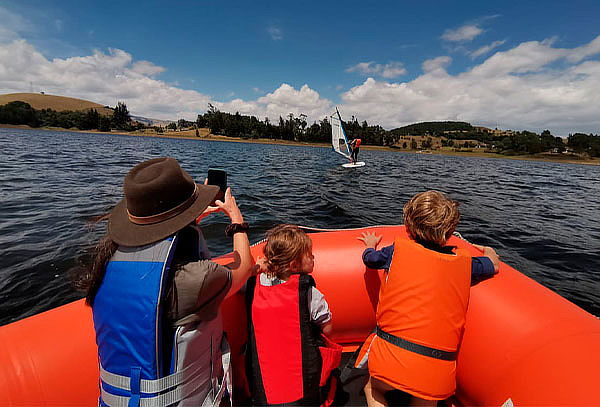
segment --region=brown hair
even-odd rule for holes
[[[287,280],[294,271],[290,267],[291,263],[296,260],[300,260],[304,254],[310,252],[312,243],[307,234],[296,225],[283,224],[270,229],[267,233],[267,242],[264,248],[264,253],[267,264],[267,275],[283,280]]]
[[[459,203],[450,199],[444,194],[437,191],[432,190],[416,194],[405,204],[403,209],[404,215],[404,223],[411,238],[420,243],[433,244],[439,246],[444,246],[457,227],[460,218]]]
[[[118,244],[113,241],[108,235],[105,235],[97,244],[93,249],[91,254],[91,258],[87,261],[80,259],[78,265],[70,270],[71,281],[74,288],[85,293],[87,305],[92,306],[97,292],[103,280],[106,269],[106,265],[118,248]],[[91,228],[99,222],[107,219],[109,215],[102,215],[90,220]]]

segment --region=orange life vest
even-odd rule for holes
[[[425,248],[412,240],[396,237],[393,256],[386,283],[382,284],[376,316],[378,332],[373,335],[368,354],[368,363],[370,375],[396,388],[423,399],[438,400],[447,398],[455,392],[456,353],[462,337],[470,291],[471,257],[466,251],[459,249],[455,251],[456,255],[439,253]]]

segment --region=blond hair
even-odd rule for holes
[[[310,252],[312,245],[311,241],[307,234],[296,225],[283,224],[270,229],[267,233],[267,242],[264,248],[267,269],[266,274],[271,277],[275,277],[282,280],[287,280],[294,271],[291,268],[291,263],[302,258],[303,255]]]
[[[433,244],[439,246],[444,246],[457,227],[460,218],[459,203],[450,199],[444,194],[437,191],[432,190],[415,194],[404,206],[403,211],[404,223],[410,237],[414,240],[420,243]]]

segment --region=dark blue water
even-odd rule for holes
[[[125,136],[0,129],[0,324],[5,324],[68,302],[81,296],[70,288],[67,270],[105,231],[103,226],[93,231],[85,226],[89,218],[109,211],[121,197],[123,177],[132,166],[141,161],[160,156],[174,156],[196,180],[202,182],[209,167],[223,168],[229,172],[229,182],[246,219],[252,226],[250,239],[257,242],[274,223],[286,222],[325,228],[344,228],[401,222],[403,204],[417,192],[433,188],[446,192],[461,203],[462,219],[458,229],[467,240],[495,247],[504,261],[595,315],[600,315],[600,167],[592,166],[493,159],[411,154],[395,152],[361,150],[361,158],[368,166],[355,169],[341,168],[341,160],[328,148],[324,148],[133,137]],[[204,231],[214,255],[231,251],[231,241],[222,234],[227,220],[220,214],[205,221]]]

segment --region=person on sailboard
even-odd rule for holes
[[[91,266],[77,268],[73,273],[76,287],[84,290],[87,303],[92,309],[100,367],[100,405],[137,405],[141,400],[157,406],[176,404],[193,405],[218,405],[232,394],[229,346],[223,333],[220,305],[225,298],[239,290],[251,274],[254,264],[246,232],[248,227],[228,187],[222,202],[218,200],[210,206],[219,191],[218,186],[197,184],[173,157],[150,159],[133,167],[124,179],[124,197],[108,215],[108,234],[97,244]],[[219,211],[227,215],[232,223],[226,227],[226,235],[232,238],[236,261],[225,267],[211,261],[197,219]]]
[[[267,234],[267,242],[264,248],[265,258],[259,259],[260,273],[249,279],[246,290],[249,320],[247,354],[247,375],[254,405],[281,405],[286,404],[319,406],[331,404],[337,383],[331,373],[340,363],[342,348],[325,337],[332,329],[332,317],[328,304],[323,295],[317,288],[311,274],[314,267],[314,257],[312,253],[312,241],[304,231],[297,226],[284,224],[271,229]]]
[[[357,137],[358,138],[354,138],[350,143],[350,146],[352,150],[351,155],[351,160],[353,164],[356,164],[359,151],[360,151],[360,146],[362,141],[361,138]]]
[[[363,261],[370,268],[389,268],[385,284],[381,287],[376,316],[376,331],[365,342],[357,359],[357,366],[368,364],[370,378],[365,387],[365,393],[369,407],[387,405],[384,393],[393,390],[400,390],[411,395],[415,405],[432,406],[454,394],[456,386],[456,354],[461,341],[469,297],[469,289],[473,283],[492,276],[498,271],[499,257],[491,247],[475,246],[483,252],[484,257],[472,257],[465,250],[446,245],[458,225],[460,215],[457,203],[436,190],[415,194],[404,206],[404,222],[408,237],[396,237],[394,245],[375,250],[382,237],[366,232],[359,238],[368,247],[363,254]]]

